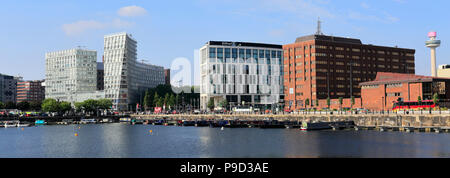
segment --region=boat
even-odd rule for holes
[[[332,125],[331,127],[330,123],[326,122],[322,122],[310,123],[304,122],[303,121],[302,126],[300,130],[304,131],[317,130],[321,130],[332,129]]]
[[[94,124],[98,122],[94,119],[81,119],[80,123],[83,124]]]
[[[16,126],[19,127],[28,127],[32,125],[28,123],[22,123],[18,122]]]
[[[8,121],[4,123],[4,127],[7,128],[13,127],[17,127],[17,122],[9,121]]]
[[[35,125],[44,125],[47,123],[43,120],[36,120],[35,123]]]

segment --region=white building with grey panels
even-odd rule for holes
[[[210,98],[213,98],[216,105],[223,100],[226,99],[231,106],[245,105],[254,107],[270,109],[271,106],[275,106],[284,100],[282,46],[280,45],[254,43],[236,42],[210,41],[200,49],[201,83],[200,89],[201,93],[201,109],[206,110]]]

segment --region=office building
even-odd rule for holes
[[[317,101],[322,103],[329,97],[331,100],[341,98],[361,97],[361,89],[358,83],[374,80],[378,72],[387,72],[413,74],[415,73],[415,50],[395,47],[376,46],[369,44],[364,44],[358,39],[329,36],[324,35],[319,32],[315,34],[297,38],[294,44],[283,45],[284,55],[284,78],[286,109],[295,110],[317,106]],[[307,103],[312,106],[306,106]]]
[[[200,101],[202,110],[207,110],[207,104],[212,98],[216,106],[222,101],[226,99],[231,106],[236,106],[243,105],[266,109],[272,109],[283,103],[283,85],[282,78],[283,74],[282,57],[282,45],[255,43],[215,41],[210,41],[200,49],[201,83],[200,89],[201,95]]]
[[[167,85],[171,85],[171,81],[169,80],[171,80],[170,76],[171,78],[170,74],[171,76],[170,71],[170,69],[166,69],[164,70],[165,78],[165,84]]]
[[[104,66],[102,62],[97,62],[97,90],[102,91],[104,90]]]
[[[444,65],[440,65],[437,72],[438,77],[445,78],[450,78],[450,65],[446,64]]]
[[[17,88],[17,86],[18,78],[12,76],[1,74],[0,75],[0,102],[4,103],[11,102],[16,102]]]
[[[46,61],[45,98],[52,98],[61,101],[67,101],[73,103],[76,99],[78,93],[86,93],[95,92],[97,88],[97,53],[96,51],[80,49],[73,49],[54,52],[46,53]]]
[[[45,88],[43,85],[44,80],[35,80],[33,81],[19,81],[17,85],[17,103],[24,102],[24,101],[29,102],[40,102],[44,100],[45,98]]]
[[[131,110],[135,108],[136,104],[140,102],[143,97],[142,94],[147,89],[152,88],[165,83],[164,74],[164,68],[162,67],[152,65],[137,61],[137,41],[133,38],[131,34],[123,33],[119,33],[115,34],[107,35],[104,38],[104,85],[105,97],[113,100],[113,109],[121,111]]]

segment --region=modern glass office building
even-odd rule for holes
[[[107,35],[104,38],[104,81],[105,97],[113,100],[113,109],[121,111],[130,110],[135,108],[137,103],[140,103],[143,91],[147,89],[152,88],[164,83],[164,68],[162,67],[152,65],[143,63],[137,61],[137,41],[129,34],[124,32],[115,34]]]
[[[280,107],[279,104],[284,102],[283,90],[284,91],[282,78],[283,74],[283,58],[281,45],[254,43],[217,41],[210,41],[200,49],[201,83],[200,89],[201,91],[201,109],[206,111],[208,103],[212,97],[216,105],[226,99],[231,106],[245,105],[265,109],[272,109],[275,107]]]
[[[46,79],[45,98],[51,98],[61,101],[75,102],[78,93],[92,93],[96,91],[97,77],[97,53],[96,51],[81,49],[73,49],[54,52],[46,53]]]

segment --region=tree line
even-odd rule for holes
[[[174,92],[171,85],[160,85],[155,88],[147,90],[143,93],[143,98],[141,102],[145,110],[149,110],[156,107],[162,107],[166,106],[166,110],[168,108],[174,109],[172,108],[178,108],[190,106],[195,106],[199,105],[200,99],[200,94],[195,92],[195,87],[189,87],[179,88],[182,92],[178,94]],[[188,91],[190,92],[183,92]]]

